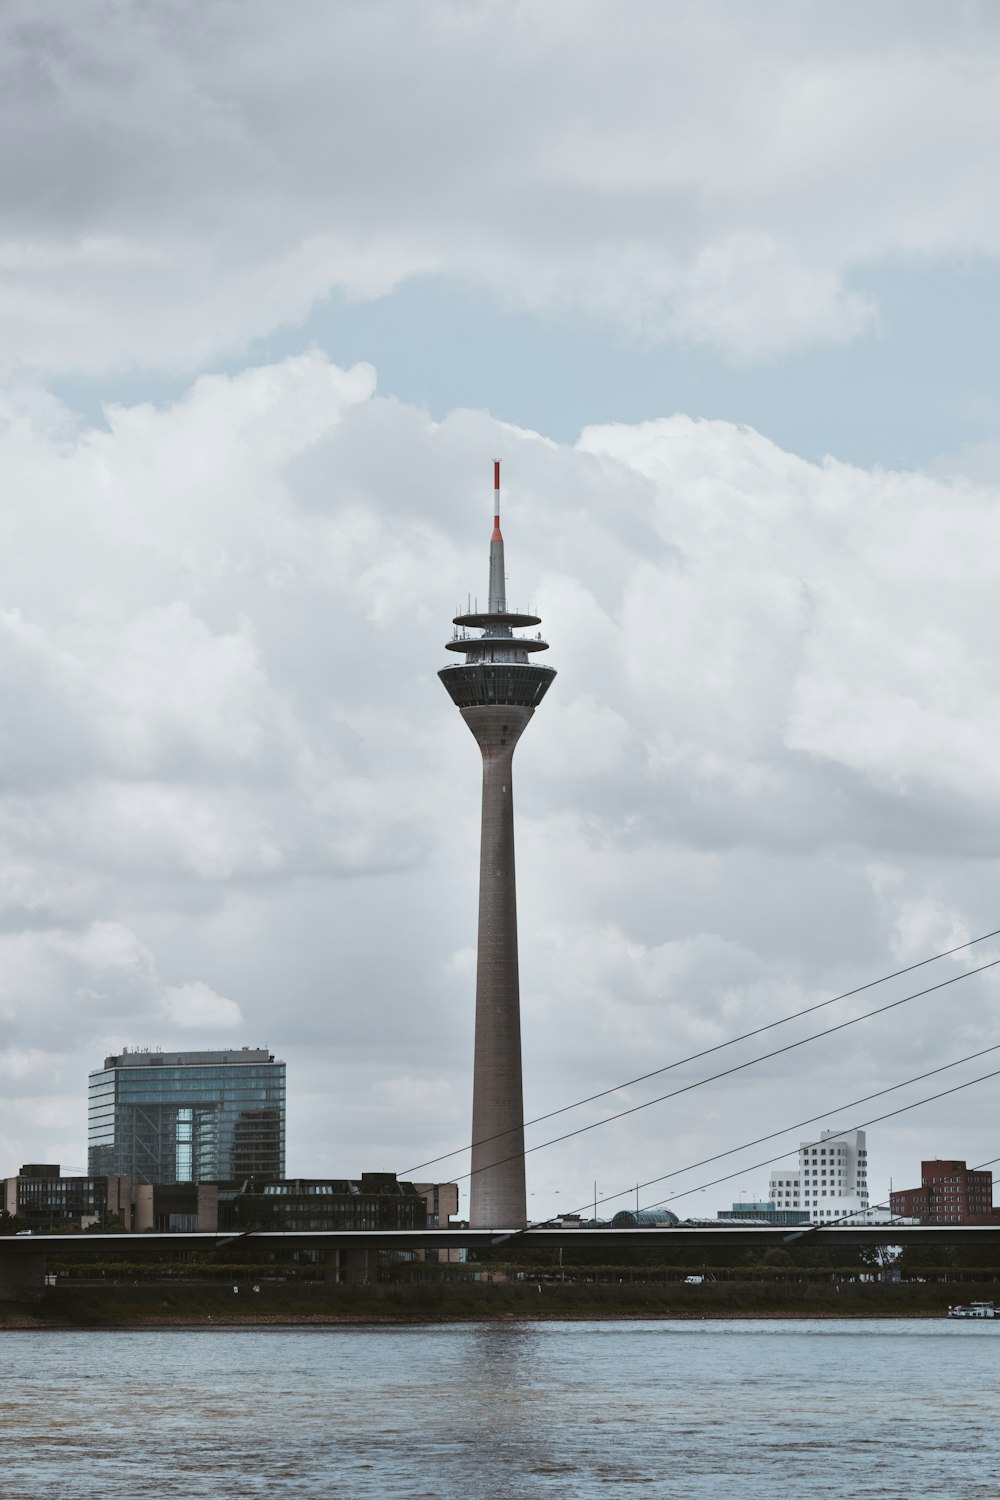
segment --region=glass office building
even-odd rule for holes
[[[136,1185],[283,1178],[285,1171],[285,1065],[263,1048],[196,1052],[127,1051],[105,1058],[104,1068],[89,1074],[88,1169],[91,1175],[129,1176]]]

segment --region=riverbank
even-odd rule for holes
[[[229,1285],[187,1283],[49,1287],[39,1302],[0,1303],[0,1329],[88,1327],[92,1328],[280,1326],[460,1323],[490,1321],[581,1321],[630,1319],[833,1318],[941,1318],[951,1303],[1000,1298],[994,1284],[864,1283],[743,1283],[583,1285],[539,1281],[501,1284],[334,1286],[319,1284],[292,1286],[263,1284],[256,1294],[248,1283],[235,1292]]]

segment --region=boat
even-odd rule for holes
[[[968,1304],[949,1306],[947,1313],[948,1318],[975,1319],[995,1319],[998,1315],[998,1311],[993,1301],[975,1301]]]

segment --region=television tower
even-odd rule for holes
[[[438,674],[480,747],[483,773],[472,1137],[470,1226],[482,1228],[523,1228],[526,1224],[522,1078],[512,787],[512,762],[515,746],[556,674],[551,668],[529,662],[530,655],[548,649],[541,636],[516,636],[512,632],[541,624],[539,617],[507,610],[503,538],[500,527],[500,461],[494,462],[494,524],[490,544],[488,610],[455,616],[455,632],[446,649],[465,656],[465,663],[444,668]]]

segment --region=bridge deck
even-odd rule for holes
[[[613,1256],[615,1249],[640,1245],[661,1250],[665,1255],[708,1247],[731,1246],[735,1249],[781,1247],[793,1249],[796,1244],[857,1245],[978,1244],[1000,1249],[1000,1225],[930,1226],[863,1225],[855,1226],[678,1226],[659,1228],[580,1228],[536,1227],[525,1231],[458,1228],[427,1230],[329,1231],[222,1233],[93,1233],[7,1236],[0,1238],[0,1255],[49,1253],[106,1254],[110,1248],[136,1256],[148,1252],[206,1250],[253,1246],[268,1250],[317,1249],[374,1249],[402,1251],[436,1249],[506,1250],[521,1257],[533,1247],[600,1249]]]

